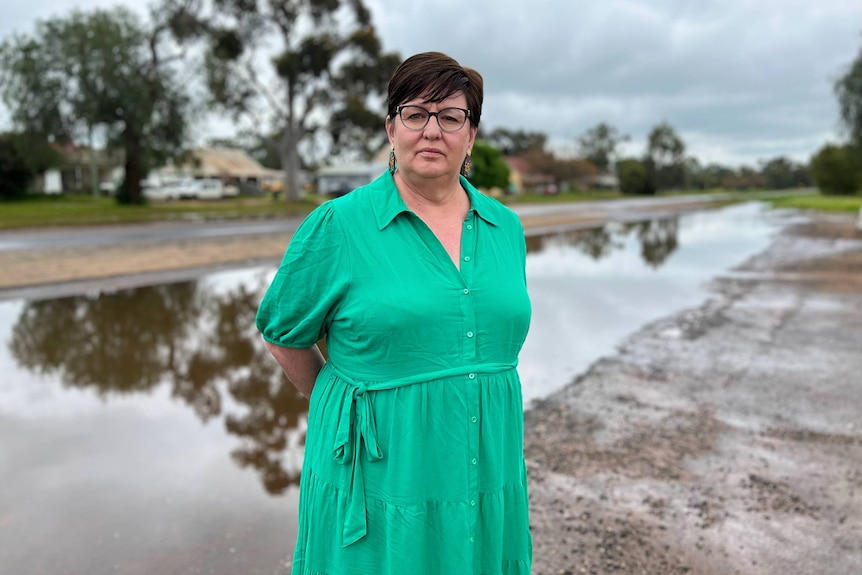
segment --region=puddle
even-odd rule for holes
[[[174,573],[271,574],[290,552],[294,537],[296,496],[305,429],[305,403],[285,381],[258,338],[253,321],[256,306],[275,269],[268,267],[216,273],[195,281],[54,299],[0,302],[0,563],[9,573],[127,574]],[[534,311],[532,326],[519,363],[526,403],[560,388],[642,325],[704,301],[707,281],[765,248],[774,229],[758,204],[751,203],[677,218],[529,238],[527,274]]]

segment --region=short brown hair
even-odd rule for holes
[[[439,102],[458,92],[463,92],[466,98],[472,127],[478,127],[481,116],[483,97],[483,80],[481,75],[475,70],[461,66],[457,61],[445,54],[438,52],[427,52],[414,55],[403,62],[395,71],[388,85],[387,113],[390,118],[395,118],[397,106],[420,96],[424,97],[426,102]]]

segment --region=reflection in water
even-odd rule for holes
[[[304,443],[304,420],[308,405],[291,384],[263,346],[253,320],[264,286],[250,289],[243,285],[220,295],[193,281],[168,285],[135,289],[92,297],[85,296],[26,303],[14,328],[9,347],[19,365],[42,374],[57,373],[65,386],[92,389],[103,398],[117,394],[152,393],[163,381],[170,385],[172,395],[190,407],[203,422],[223,414],[222,388],[227,390],[231,400],[244,409],[244,414],[224,414],[226,430],[241,439],[241,446],[231,453],[238,465],[258,470],[267,493],[280,494],[290,485],[298,485],[300,465],[298,455]]]
[[[653,268],[659,268],[678,247],[679,218],[674,217],[626,224],[611,223],[600,227],[539,236],[531,236],[527,238],[527,253],[538,253],[552,246],[564,245],[572,247],[595,260],[600,260],[610,256],[614,252],[625,248],[627,237],[633,233],[640,242],[642,260]]]
[[[41,374],[57,373],[65,386],[92,389],[103,398],[116,394],[149,393],[164,382],[171,387],[171,395],[190,407],[201,421],[223,416],[226,430],[242,442],[231,454],[238,466],[256,469],[268,494],[281,494],[291,485],[298,485],[307,402],[292,386],[264,347],[255,327],[254,316],[266,285],[261,282],[251,287],[242,284],[220,294],[195,281],[175,284],[134,289],[92,297],[84,296],[26,303],[14,328],[9,350],[21,366]],[[678,220],[673,218],[528,238],[528,250],[535,253],[560,244],[571,246],[596,260],[610,256],[616,250],[624,249],[627,237],[633,233],[640,242],[642,258],[653,268],[660,266],[677,247]],[[244,414],[223,413],[225,389],[233,402],[244,408]]]
[[[190,283],[127,291],[95,297],[77,297],[27,303],[13,329],[10,350],[22,366],[43,373],[60,372],[65,385],[82,388],[93,388],[101,394],[140,392],[151,390],[174,362],[176,355],[188,339],[191,322],[200,315],[200,305],[195,296],[195,285]]]

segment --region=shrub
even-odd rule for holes
[[[810,170],[816,184],[824,194],[843,195],[850,195],[862,191],[862,148],[851,145],[839,146],[828,144],[812,157]]]
[[[617,162],[616,167],[617,174],[619,181],[620,191],[624,194],[655,194],[655,188],[650,181],[649,172],[643,162],[635,159],[624,159]]]

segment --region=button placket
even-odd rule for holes
[[[460,299],[463,320],[461,334],[465,360],[474,362],[478,360],[478,326],[476,318],[473,280],[476,266],[477,233],[481,231],[478,226],[478,215],[471,209],[466,216],[462,232],[461,253],[462,264],[460,268],[462,280]],[[477,373],[471,372],[465,376],[466,408],[465,414],[468,428],[468,441],[464,455],[464,464],[467,468],[467,489],[463,501],[468,507],[470,519],[469,526],[469,542],[474,544],[474,538],[477,531],[479,518],[479,444],[480,428],[478,424],[480,414],[480,379]]]
[[[461,240],[461,260],[466,263],[460,267],[462,283],[461,288],[461,303],[463,326],[462,339],[464,343],[465,359],[469,361],[477,360],[477,327],[472,287],[475,267],[476,234],[480,230],[476,227],[478,219],[477,215],[472,208],[467,214],[464,220],[464,227]]]

